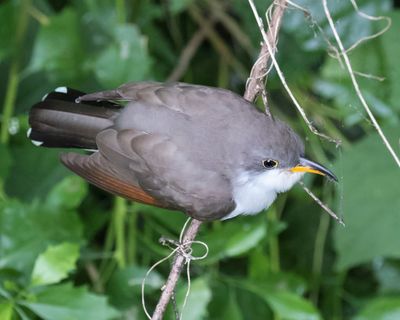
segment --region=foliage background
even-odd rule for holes
[[[185,219],[181,213],[169,212],[116,199],[88,185],[62,167],[58,161],[59,150],[35,148],[26,138],[27,114],[31,105],[57,86],[66,85],[88,91],[115,87],[124,82],[150,79],[165,81],[177,65],[179,57],[192,37],[211,22],[205,39],[195,51],[193,59],[181,77],[181,81],[224,87],[242,94],[245,82],[259,49],[260,35],[246,1],[178,0],[163,1],[123,0],[10,0],[0,3],[0,96],[3,103],[0,155],[0,319],[145,319],[141,306],[140,291],[141,279],[150,266],[170,252],[157,243],[160,235],[176,239]],[[400,221],[399,172],[368,121],[355,95],[345,71],[327,53],[327,45],[317,26],[332,40],[319,1],[302,0],[297,2],[308,8],[314,20],[295,10],[287,10],[280,35],[278,58],[290,85],[317,127],[322,131],[343,141],[340,148],[318,139],[309,132],[289,101],[275,74],[271,73],[268,83],[269,102],[274,115],[284,119],[304,138],[309,156],[331,167],[340,176],[340,183],[335,186],[318,177],[306,177],[305,183],[325,201],[345,217],[346,229],[335,223],[298,187],[280,197],[273,207],[255,217],[246,217],[203,225],[199,239],[208,243],[211,252],[206,259],[192,263],[192,287],[184,319],[400,319]],[[370,14],[384,14],[392,18],[392,28],[381,37],[360,46],[350,56],[356,71],[386,77],[384,82],[359,77],[366,96],[385,131],[399,154],[400,74],[400,12],[390,0],[359,0],[359,7]],[[384,26],[358,17],[347,0],[336,0],[329,3],[341,35],[347,47],[363,36],[371,34]],[[146,291],[147,308],[152,308],[157,301],[159,290],[169,271],[169,263],[164,263],[151,274]],[[178,306],[186,290],[186,279],[182,276],[177,293]],[[260,12],[264,12],[269,2],[256,0]],[[170,309],[166,318],[173,318]]]

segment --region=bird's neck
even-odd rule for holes
[[[223,218],[225,219],[229,219],[239,215],[253,215],[269,207],[273,202],[275,200],[278,193],[287,191],[296,183],[300,180],[304,173],[293,173],[284,169],[275,169],[262,172],[261,173],[244,171],[239,173],[233,183],[233,198],[236,204],[236,209]]]

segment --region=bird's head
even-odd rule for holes
[[[297,182],[298,182],[305,173],[310,173],[324,176],[333,181],[337,181],[337,177],[328,169],[322,165],[318,163],[308,159],[304,155],[304,145],[300,137],[286,124],[278,120],[274,120],[269,125],[261,137],[257,142],[257,147],[253,148],[249,155],[251,166],[249,171],[253,171],[253,177],[257,177],[269,186],[269,190],[275,190],[277,193],[287,191]]]

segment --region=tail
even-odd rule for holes
[[[97,149],[95,138],[98,132],[113,125],[113,120],[118,114],[121,108],[120,105],[107,101],[86,101],[83,103],[76,103],[77,99],[85,94],[79,91],[64,87],[59,87],[54,91],[45,96],[42,101],[34,105],[31,110],[29,116],[29,120],[30,128],[28,132],[28,137],[35,145],[47,147]]]

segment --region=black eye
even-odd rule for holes
[[[270,159],[265,159],[267,160],[263,160],[263,163],[262,161],[264,167],[268,169],[276,168],[278,165],[278,161]]]

